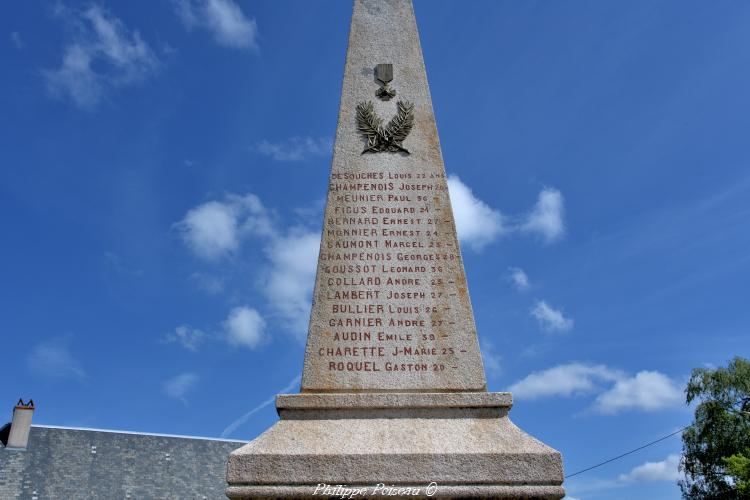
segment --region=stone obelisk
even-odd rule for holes
[[[281,420],[252,442],[229,455],[227,495],[231,498],[308,498],[337,495],[336,486],[365,489],[368,496],[393,493],[379,486],[403,488],[403,496],[417,492],[419,496],[558,499],[563,497],[561,454],[521,431],[506,417],[512,405],[511,393],[487,393],[484,370],[456,232],[430,94],[411,0],[354,0],[338,122],[300,394],[277,396],[276,405]]]

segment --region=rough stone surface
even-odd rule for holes
[[[483,498],[517,500],[558,500],[565,494],[563,488],[558,486],[528,485],[477,485],[467,486],[441,485],[429,498],[451,499],[456,498]],[[232,486],[227,491],[229,498],[289,498],[293,499],[312,498],[320,499],[322,495],[314,493],[318,485],[306,485],[302,486],[286,486],[282,487],[270,486]],[[414,498],[411,493],[407,496],[393,496],[389,493],[377,491],[380,484],[373,484],[369,485],[359,485],[355,487],[366,487],[366,497],[383,498]],[[425,498],[426,486],[424,482],[417,484],[399,484],[394,487],[401,488],[409,487],[424,492],[420,495]]]
[[[354,3],[325,218],[302,381],[302,392],[409,391],[422,392],[486,390],[485,376],[446,182],[445,173],[412,3],[407,0],[358,0]],[[356,106],[361,102],[372,101],[378,114],[387,123],[394,114],[400,98],[414,103],[414,127],[403,144],[412,153],[362,153],[366,143],[357,130]],[[374,95],[379,86],[373,72],[378,63],[393,63],[395,98],[384,103]]]
[[[338,125],[300,394],[277,396],[280,421],[252,442],[231,453],[228,461],[226,494],[231,498],[321,498],[313,494],[321,483],[369,488],[367,496],[373,496],[373,485],[381,484],[423,488],[420,497],[427,497],[425,487],[435,481],[438,498],[558,499],[564,496],[561,455],[520,430],[507,417],[513,401],[510,393],[487,393],[476,330],[457,238],[427,80],[411,0],[355,0],[347,54]],[[370,101],[386,123],[395,112],[399,98],[414,103],[414,128],[402,144],[412,153],[362,153],[366,142],[357,131],[357,103]],[[395,99],[385,102],[377,100],[373,69],[380,63],[393,63]]]
[[[259,437],[230,455],[227,469],[228,497],[237,499],[274,497],[283,498],[312,498],[316,487],[321,483],[371,487],[380,483],[423,487],[434,481],[438,486],[437,498],[563,498],[561,454],[522,431],[510,421],[507,415],[512,403],[509,393],[375,393],[371,394],[314,394],[278,395],[277,406],[281,420]]]
[[[318,483],[357,485],[391,484],[425,486],[432,481],[437,483],[440,497],[545,498],[562,498],[562,467],[560,454],[522,431],[508,419],[504,398],[498,397],[479,409],[495,408],[497,412],[477,413],[477,407],[448,407],[448,414],[435,416],[421,412],[427,404],[417,408],[401,407],[401,415],[383,414],[394,410],[386,406],[354,417],[351,413],[356,404],[342,409],[329,409],[321,416],[310,406],[329,395],[311,398],[303,411],[287,413],[280,410],[281,420],[258,438],[230,455],[227,476],[230,485],[226,494],[232,498],[257,498],[272,494],[279,497],[309,497]],[[442,395],[424,394],[429,397]]]
[[[251,443],[233,453],[228,472],[229,483],[290,484],[314,484],[319,482],[357,484],[385,482],[402,483],[419,483],[428,480],[447,483],[525,484],[531,482],[527,472],[534,470],[544,481],[535,482],[563,481],[559,453],[524,433],[507,418],[454,418],[409,418],[329,419],[309,420],[283,419]]]
[[[506,416],[512,405],[511,393],[485,393],[425,393],[313,394],[307,393],[291,395],[278,395],[276,403],[277,411],[282,419],[320,419],[389,418],[497,418]]]
[[[214,499],[223,497],[226,484],[226,456],[241,443],[230,441],[90,430],[32,426],[26,451],[0,448],[0,499],[102,499],[115,498],[150,499],[169,498]]]
[[[281,394],[277,396],[276,401],[277,410],[296,409],[368,409],[373,410],[379,408],[465,408],[500,407],[509,409],[512,405],[512,396],[510,392],[498,393],[456,393],[373,393],[327,394]]]

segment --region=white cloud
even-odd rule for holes
[[[619,371],[611,369],[603,365],[590,365],[578,363],[572,363],[557,366],[543,371],[534,372],[511,386],[509,390],[519,399],[536,399],[541,397],[558,396],[568,397],[578,395],[590,394],[599,390],[603,382],[610,382],[621,379],[623,375]]]
[[[245,233],[253,233],[267,235],[273,234],[274,230],[270,215],[263,206],[258,197],[252,194],[243,196],[231,195],[226,196],[224,201],[209,201],[188,211],[182,221],[178,222],[175,226],[186,245],[198,256],[207,260],[215,260],[232,254],[238,249],[240,237]]]
[[[176,327],[174,332],[168,334],[164,337],[164,341],[170,343],[177,343],[189,350],[196,351],[201,343],[206,340],[207,334],[201,330],[193,328],[187,325],[181,325]]]
[[[225,285],[224,280],[220,277],[198,272],[196,272],[190,275],[190,280],[201,290],[210,295],[215,295],[224,291]]]
[[[283,388],[276,393],[253,408],[234,421],[223,430],[221,434],[221,438],[226,438],[231,435],[254,414],[275,402],[276,398],[276,394],[285,394],[297,389],[301,379],[301,375],[298,375],[293,379]]]
[[[522,291],[530,289],[530,283],[529,279],[527,275],[522,269],[515,267],[510,267],[509,270],[510,274],[509,279],[516,289]]]
[[[477,252],[506,232],[503,221],[503,215],[498,211],[491,208],[487,204],[475,197],[471,189],[462,182],[457,175],[450,175],[447,181],[457,232],[459,239]]]
[[[176,0],[175,4],[178,15],[188,30],[199,27],[209,30],[218,44],[227,47],[241,49],[257,49],[257,25],[253,18],[248,19],[239,6],[233,0]]]
[[[108,251],[104,253],[105,260],[109,267],[116,273],[123,276],[140,277],[144,274],[142,269],[136,268],[126,264],[122,258],[116,253]]]
[[[635,410],[654,411],[669,407],[676,407],[681,405],[684,400],[683,392],[677,383],[661,373],[654,371],[641,371],[633,377],[620,380],[609,390],[599,395],[595,401],[594,408],[598,412],[606,414],[614,414],[624,410]]]
[[[144,79],[158,67],[158,60],[146,42],[142,40],[137,30],[129,31],[122,22],[106,10],[96,5],[92,5],[85,10],[81,11],[58,7],[57,12],[75,35],[65,44],[61,66],[57,69],[43,71],[51,94],[56,96],[69,98],[78,106],[84,108],[93,108],[101,99],[108,89],[136,83]]]
[[[311,298],[313,289],[320,243],[320,235],[300,229],[293,229],[286,235],[277,237],[272,240],[266,249],[266,254],[271,264],[264,291],[270,304],[284,319],[289,330],[298,338],[302,340],[306,337],[311,305]]]
[[[195,385],[198,380],[198,376],[193,373],[182,373],[171,378],[165,381],[162,386],[162,390],[166,395],[179,401],[180,401],[187,406],[187,400],[186,396],[188,391]]]
[[[19,32],[15,31],[13,31],[10,36],[11,41],[15,47],[19,50],[25,49],[26,45],[21,36]]]
[[[509,390],[519,399],[533,399],[556,396],[567,397],[591,394],[598,394],[590,410],[598,413],[611,415],[627,410],[653,411],[671,407],[680,407],[684,398],[679,384],[662,373],[655,371],[641,371],[631,377],[619,370],[602,365],[594,365],[578,363],[569,363],[533,373],[512,385]]]
[[[36,345],[32,350],[27,359],[27,366],[34,373],[44,378],[61,380],[68,379],[73,379],[79,382],[83,382],[86,378],[86,374],[79,362],[74,358],[69,349],[66,340],[57,338],[42,342]]]
[[[256,146],[257,151],[278,161],[301,161],[313,156],[322,156],[330,153],[333,145],[331,139],[327,138],[297,137],[293,137],[283,142],[274,143],[264,140]]]
[[[450,175],[447,182],[453,209],[457,232],[460,240],[469,245],[474,251],[479,251],[502,236],[511,233],[526,233],[540,236],[545,243],[551,243],[560,240],[565,233],[564,216],[564,202],[562,194],[554,188],[545,188],[540,192],[535,207],[525,215],[507,217],[475,196],[470,188],[455,175]]]
[[[201,258],[211,261],[237,252],[246,238],[253,236],[260,238],[267,263],[266,267],[260,270],[260,291],[267,300],[271,310],[280,317],[282,325],[302,341],[306,337],[321,235],[298,226],[287,229],[277,227],[272,215],[255,195],[248,194],[244,196],[227,195],[223,201],[210,201],[190,210],[183,219],[175,225],[185,245]],[[224,324],[228,340],[231,344],[255,348],[265,341],[265,321],[260,313],[254,309],[244,307],[234,309]],[[215,293],[223,289],[223,282],[200,273],[194,273],[190,278],[208,292]]]
[[[544,330],[552,332],[561,332],[571,330],[574,324],[573,319],[565,317],[562,311],[551,307],[544,301],[538,301],[531,310],[531,315],[537,319],[540,325]]]
[[[630,483],[637,482],[639,483],[664,481],[673,482],[678,480],[681,476],[678,469],[680,460],[680,455],[676,454],[670,454],[665,460],[657,462],[647,462],[634,468],[628,474],[622,474],[617,478],[621,481]]]
[[[104,86],[100,75],[96,74],[91,67],[92,61],[92,55],[82,47],[74,45],[66,48],[63,60],[62,67],[57,70],[45,72],[50,92],[54,95],[60,97],[69,97],[79,106],[83,108],[93,108],[101,98]]]
[[[321,197],[306,206],[298,207],[293,209],[295,216],[302,222],[316,226],[318,226],[323,218],[326,205],[326,198]]]
[[[179,51],[178,50],[170,45],[166,42],[162,42],[160,46],[161,53],[167,56],[170,56],[177,53]]]
[[[280,316],[285,327],[300,339],[305,339],[320,243],[320,234],[301,227],[279,228],[272,215],[255,195],[248,194],[244,196],[229,195],[222,201],[210,201],[188,211],[184,219],[175,225],[185,244],[199,257],[214,261],[223,256],[231,255],[239,249],[244,238],[255,236],[261,239],[268,265],[261,272],[261,290],[273,311]]]
[[[498,376],[502,371],[502,358],[496,351],[493,344],[486,340],[480,341],[482,358],[485,370],[492,376]]]
[[[197,255],[205,259],[215,259],[235,251],[238,247],[237,226],[237,215],[235,209],[231,206],[220,202],[210,201],[190,210],[178,225],[183,239]]]
[[[551,243],[558,240],[563,236],[565,229],[563,220],[564,214],[564,202],[562,194],[557,190],[553,188],[545,188],[540,192],[537,203],[532,212],[527,215],[520,227],[522,231],[537,234],[547,243]]]
[[[224,321],[223,325],[226,332],[228,342],[233,345],[242,346],[254,349],[258,347],[266,341],[266,336],[265,331],[266,325],[265,321],[258,311],[249,307],[244,306],[233,308],[230,312],[228,318]]]

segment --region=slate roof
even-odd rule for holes
[[[191,437],[32,425],[27,450],[17,450],[0,447],[0,499],[151,499],[224,499],[226,464],[229,453],[245,443],[236,441]]]

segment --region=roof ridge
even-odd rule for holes
[[[245,443],[250,441],[235,439],[217,438],[201,436],[194,436],[160,433],[142,432],[108,429],[90,428],[82,427],[32,424],[32,427],[56,429],[98,432],[114,433],[149,436],[166,437],[188,439],[192,439],[212,441]]]

